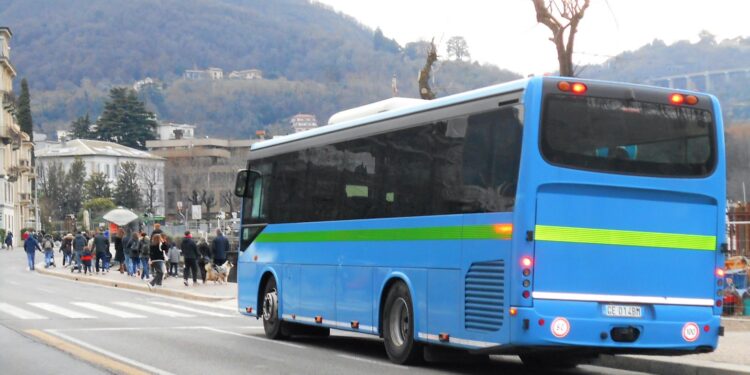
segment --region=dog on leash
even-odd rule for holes
[[[227,261],[223,265],[215,267],[213,263],[209,263],[205,264],[206,274],[206,281],[213,281],[222,284],[227,282],[227,279],[231,269],[233,266],[231,262]]]

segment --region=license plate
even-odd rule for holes
[[[642,318],[642,306],[624,305],[614,305],[610,304],[605,306],[605,316],[615,317]]]

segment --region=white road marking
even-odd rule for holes
[[[217,313],[203,310],[184,306],[169,303],[165,302],[153,301],[149,303],[176,309],[187,311],[204,315],[219,317],[233,317],[232,315]],[[240,315],[235,315],[238,316]]]
[[[128,302],[114,302],[115,304],[126,307],[132,309],[138,310],[155,314],[170,317],[175,317],[186,318],[195,317],[192,315],[186,314],[174,311],[166,310],[159,308]]]
[[[35,307],[48,311],[52,313],[75,319],[94,319],[95,317],[90,315],[67,309],[53,304],[40,302],[29,302],[28,304]]]
[[[174,374],[164,370],[156,368],[146,364],[137,361],[100,348],[82,341],[61,333],[56,330],[44,330],[47,332],[84,348],[104,355],[130,365],[141,368],[152,373],[162,375],[174,375]]]
[[[371,364],[389,367],[398,369],[403,370],[409,370],[408,366],[401,366],[385,362],[378,361],[359,357],[350,355],[342,354],[337,354],[337,356],[343,358]]]
[[[6,303],[0,303],[0,311],[4,312],[17,318],[26,320],[37,319],[48,319],[47,317],[25,310]]]
[[[130,312],[119,310],[106,306],[96,304],[87,302],[73,302],[73,304],[87,309],[122,318],[146,318],[146,316],[132,313]]]
[[[277,344],[298,349],[307,349],[305,346],[279,341],[272,340],[253,336],[245,335],[240,333],[218,329],[210,327],[199,327],[202,329],[214,332],[236,336],[242,337],[267,343]]]

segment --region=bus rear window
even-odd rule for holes
[[[690,177],[705,176],[713,170],[716,158],[713,120],[710,112],[702,109],[629,100],[565,95],[548,95],[545,101],[541,133],[541,152],[545,159],[552,164],[595,171],[667,177]]]

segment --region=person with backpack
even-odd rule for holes
[[[54,242],[52,236],[47,233],[43,238],[42,243],[42,247],[44,251],[45,259],[45,268],[48,268],[52,266],[56,266],[54,263]]]
[[[198,268],[201,274],[202,283],[205,284],[207,275],[206,264],[210,264],[212,259],[211,249],[205,237],[202,237],[199,242],[198,245],[199,258],[198,261]]]
[[[149,279],[149,270],[150,266],[149,262],[150,258],[150,239],[145,232],[141,232],[141,238],[139,242],[139,252],[142,268],[140,275],[141,279]]]
[[[30,271],[34,271],[35,259],[35,254],[36,250],[42,251],[41,247],[35,237],[28,232],[25,232],[27,235],[24,241],[24,249],[27,254],[27,258],[29,269]]]
[[[87,244],[87,239],[83,236],[84,231],[79,231],[75,237],[73,241],[73,245],[74,253],[73,251],[75,266],[71,268],[71,272],[73,272],[77,269],[80,274],[83,269],[82,264],[82,260],[81,258],[83,251]]]
[[[70,266],[72,262],[72,246],[74,238],[72,234],[68,233],[65,237],[63,237],[61,245],[59,250],[63,253],[63,267]]]
[[[131,237],[130,241],[128,242],[125,250],[128,258],[129,259],[128,276],[134,276],[139,268],[141,264],[140,259],[140,243],[138,233],[134,232]]]

